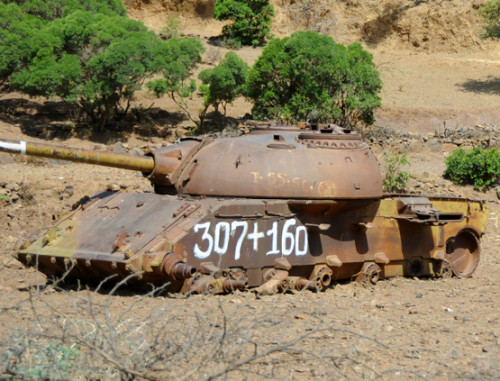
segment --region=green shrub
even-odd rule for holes
[[[255,46],[264,43],[270,31],[271,18],[274,16],[274,10],[267,0],[252,0],[248,1],[236,0],[216,0],[214,7],[214,17],[218,20],[232,20],[233,24],[223,27],[223,34],[230,38],[242,43],[244,45],[251,45]]]
[[[383,187],[385,192],[390,193],[400,193],[405,191],[407,183],[410,177],[409,173],[401,170],[402,165],[403,166],[411,164],[407,159],[406,155],[402,154],[398,154],[392,155],[386,152],[384,152],[385,163],[384,168],[384,174]]]
[[[200,90],[204,97],[204,103],[205,107],[212,106],[217,110],[220,104],[223,108],[225,113],[227,104],[232,102],[239,96],[243,94],[245,87],[246,80],[249,67],[244,61],[233,52],[228,52],[216,67],[204,70],[199,74],[199,78],[202,82]]]
[[[450,180],[456,184],[470,184],[479,190],[483,190],[494,184],[498,181],[500,174],[500,154],[496,148],[484,149],[479,147],[467,152],[462,147],[455,150],[446,158],[445,162],[447,167],[444,173],[444,177]]]
[[[168,40],[172,38],[179,38],[181,35],[181,20],[175,17],[170,17],[167,21],[166,25],[160,30],[160,35],[163,39]]]
[[[360,122],[368,125],[374,122],[373,109],[380,106],[379,93],[382,85],[371,56],[358,44],[353,44],[347,47],[335,43],[331,37],[311,31],[300,31],[282,39],[274,39],[267,45],[249,73],[247,84],[247,95],[254,103],[252,111],[256,119],[266,118],[279,120],[290,123],[307,120],[312,114],[317,122],[331,122],[346,127],[352,127]]]
[[[191,98],[197,87],[194,79],[190,78],[192,71],[197,63],[201,62],[201,58],[204,48],[200,40],[196,38],[172,38],[160,47],[159,55],[155,57],[155,61],[162,69],[163,76],[146,84],[147,88],[157,97],[161,97],[166,95],[172,99],[176,104],[189,118],[192,121],[199,126],[199,123],[191,114],[188,107],[187,100]]]
[[[46,2],[32,1],[19,2],[23,5],[0,3],[0,81],[11,84],[12,88],[32,96],[61,97],[64,101],[78,105],[82,114],[92,121],[92,127],[103,128],[110,121],[122,117],[128,112],[135,93],[147,79],[159,73],[163,73],[168,91],[180,91],[184,81],[194,65],[201,60],[200,52],[203,48],[199,40],[173,38],[164,42],[153,32],[148,30],[143,23],[128,18],[119,0],[93,1],[74,0],[65,2],[61,0],[50,0],[50,4],[59,4],[61,9],[56,13],[63,16],[55,19],[46,15]]]
[[[500,37],[500,0],[490,0],[483,3],[479,9],[479,12],[485,23],[484,28],[485,30],[484,37]]]
[[[126,16],[126,9],[120,0],[42,0],[2,0],[1,3],[8,4],[10,3],[19,5],[21,9],[24,13],[39,17],[41,19],[50,21],[67,16],[73,12],[78,10],[109,15],[113,15]]]

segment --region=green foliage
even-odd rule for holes
[[[267,45],[249,73],[247,83],[247,96],[254,101],[253,113],[255,118],[260,119],[264,118],[277,119],[289,122],[305,120],[313,114],[317,122],[332,122],[349,128],[360,122],[371,125],[374,121],[373,109],[380,106],[379,93],[382,85],[371,56],[358,44],[353,44],[347,47],[335,43],[331,37],[310,31],[300,31],[282,39],[274,39]]]
[[[264,43],[270,31],[271,20],[274,15],[274,8],[270,5],[268,0],[252,0],[248,1],[236,0],[216,0],[214,7],[214,17],[218,20],[232,20],[233,24],[223,27],[223,34],[245,45],[251,45],[255,46]]]
[[[444,177],[449,179],[456,184],[472,184],[477,190],[483,190],[494,184],[498,181],[500,174],[500,155],[497,148],[485,149],[479,147],[467,152],[461,148],[456,149],[446,158],[445,162],[447,167],[444,173]]]
[[[160,35],[163,39],[167,40],[173,38],[179,38],[181,35],[181,20],[175,17],[170,17],[167,21],[166,25],[160,30]]]
[[[385,151],[384,153],[385,162],[384,167],[384,174],[383,187],[385,192],[392,193],[401,193],[405,191],[407,183],[410,177],[409,173],[401,170],[402,167],[410,164],[405,154],[397,154],[391,155]]]
[[[0,3],[0,79],[4,81],[9,79],[11,74],[26,65],[33,56],[39,44],[44,42],[39,40],[39,31],[45,22],[38,18],[24,13],[21,8],[14,4],[5,5]]]
[[[204,105],[207,107],[212,105],[217,111],[220,104],[225,110],[227,104],[233,102],[238,96],[243,95],[249,66],[234,52],[228,52],[216,67],[212,69],[206,69],[199,74],[199,78],[202,82],[200,90],[204,97]]]
[[[165,43],[159,46],[154,59],[154,64],[162,69],[163,77],[147,83],[147,88],[157,97],[161,97],[167,95],[181,108],[192,121],[199,125],[199,122],[193,118],[188,108],[187,99],[192,97],[192,95],[197,88],[194,79],[190,79],[193,70],[197,63],[201,62],[201,55],[205,50],[200,40],[195,38],[172,38]]]
[[[201,41],[194,39],[174,39],[163,41],[140,22],[127,18],[120,1],[84,1],[77,0],[65,2],[57,0],[48,3],[66,4],[60,13],[65,16],[48,21],[35,14],[44,13],[43,2],[25,1],[21,5],[0,3],[0,38],[0,79],[9,82],[13,88],[33,96],[61,96],[65,101],[78,104],[83,113],[90,118],[94,126],[103,127],[110,121],[126,114],[136,91],[140,89],[145,80],[158,73],[164,73],[169,89],[177,87],[187,76],[195,63],[200,61]],[[40,6],[40,12],[35,12],[35,6]]]
[[[99,13],[109,15],[115,15],[126,16],[126,9],[120,0],[34,0],[0,0],[0,3],[7,4],[17,4],[22,11],[24,13],[36,16],[42,19],[51,21],[55,19],[64,17],[77,10],[86,11],[92,13]]]
[[[197,63],[201,62],[201,55],[205,50],[200,40],[196,38],[173,38],[165,43],[158,46],[154,53],[153,60],[154,65],[160,68],[163,75],[161,79],[149,82],[147,86],[157,97],[170,93],[177,93],[183,96],[188,96],[196,89],[192,89],[192,81],[188,79]]]
[[[485,25],[484,24],[485,32],[484,37],[500,37],[500,0],[489,0],[484,2],[479,9],[479,12],[484,21]]]
[[[66,345],[58,341],[39,341],[28,339],[23,342],[13,335],[9,338],[13,344],[9,350],[0,353],[0,360],[9,364],[9,372],[16,375],[21,379],[67,379],[69,375],[79,366],[78,361],[81,361],[79,348],[74,344],[70,345]]]

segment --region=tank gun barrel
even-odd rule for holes
[[[76,162],[86,163],[138,171],[145,173],[149,173],[153,172],[155,165],[153,157],[145,156],[138,156],[102,151],[81,149],[31,142],[0,139],[0,152],[5,152],[65,160]]]

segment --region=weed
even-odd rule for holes
[[[385,151],[384,154],[385,163],[384,164],[384,174],[383,187],[385,192],[392,193],[400,193],[404,192],[406,188],[407,182],[411,176],[408,172],[400,170],[402,167],[410,164],[406,156],[406,155],[398,153],[392,155]]]

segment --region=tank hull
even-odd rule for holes
[[[193,198],[143,193],[104,192],[99,194],[63,217],[52,227],[41,234],[22,243],[16,257],[27,266],[35,266],[50,277],[64,276],[92,282],[99,282],[108,277],[127,280],[128,284],[162,286],[173,292],[227,292],[233,289],[254,288],[261,293],[271,293],[291,289],[322,289],[337,281],[354,279],[373,282],[379,279],[397,276],[437,277],[444,276],[470,276],[476,268],[479,258],[479,241],[485,230],[488,215],[485,202],[467,199],[393,195],[375,199],[348,200],[209,198]]]

